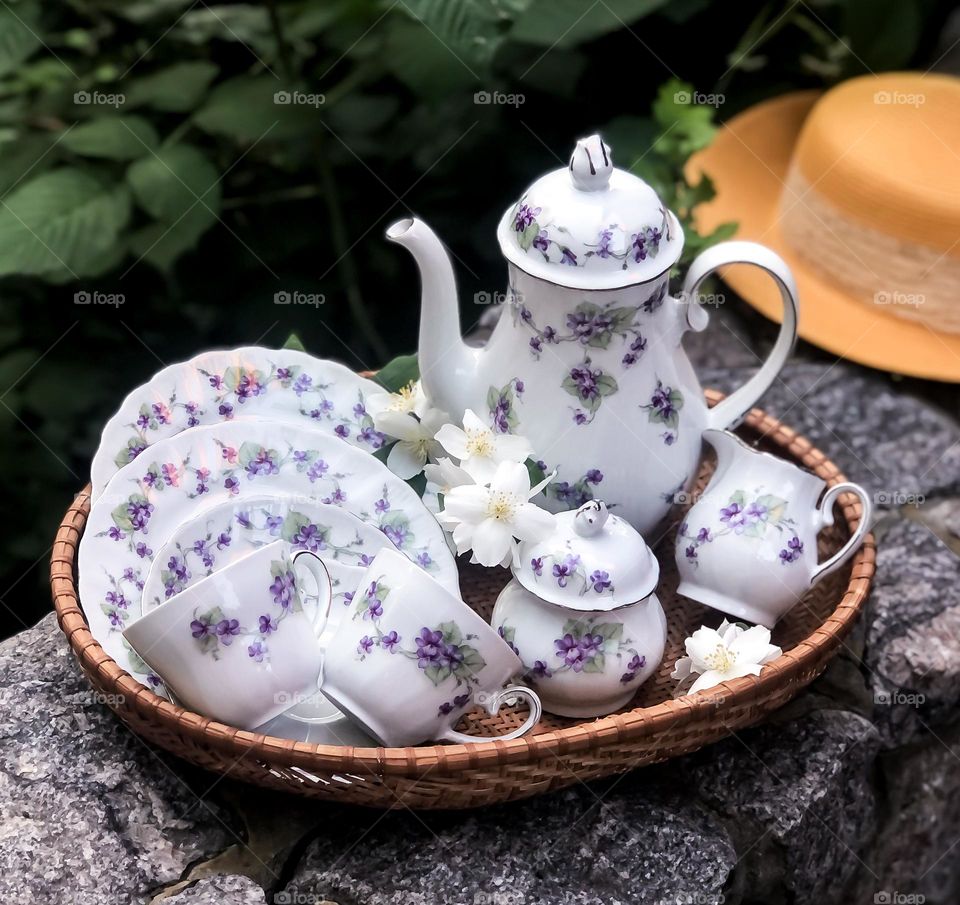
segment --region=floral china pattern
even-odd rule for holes
[[[203,655],[209,655],[215,660],[219,660],[224,648],[238,642],[245,645],[248,658],[257,663],[269,662],[269,637],[278,631],[281,625],[288,616],[301,610],[295,575],[289,562],[285,560],[271,561],[271,575],[273,580],[267,589],[268,603],[255,628],[241,626],[239,620],[225,614],[220,606],[214,606],[206,610],[196,609],[188,630]]]
[[[513,377],[502,387],[489,386],[487,397],[487,406],[489,413],[491,429],[496,433],[512,433],[516,430],[518,423],[517,405],[522,399],[525,388],[524,381],[517,377]]]
[[[646,657],[638,652],[632,639],[623,637],[624,629],[622,622],[610,621],[607,614],[600,615],[566,620],[560,631],[560,636],[553,641],[553,658],[549,660],[536,659],[532,664],[524,663],[527,678],[533,683],[567,672],[592,674],[603,673],[608,667],[608,660],[614,658],[623,670],[619,681],[625,685],[634,681],[638,673],[646,666]],[[499,627],[498,633],[516,654],[521,656],[515,642],[516,628],[505,623]]]
[[[267,396],[271,402],[278,397],[291,400],[305,421],[332,423],[334,434],[368,450],[378,450],[385,442],[384,435],[375,430],[372,417],[367,413],[363,390],[358,389],[348,411],[333,400],[334,382],[314,378],[302,364],[279,365],[268,360],[265,368],[230,366],[215,370],[197,369],[207,384],[205,392],[196,394],[195,398],[181,399],[175,387],[164,399],[140,404],[135,420],[124,425],[129,432],[126,441],[113,455],[113,462],[119,468],[133,461],[154,442],[173,433],[215,421],[229,421],[245,412],[251,400]]]
[[[357,642],[356,660],[364,661],[375,655],[394,655],[417,661],[417,668],[436,688],[453,679],[453,691],[459,691],[452,699],[441,704],[437,716],[445,716],[456,710],[465,708],[479,687],[478,675],[487,664],[477,648],[469,643],[478,637],[474,634],[464,634],[455,621],[442,622],[434,627],[423,626],[414,639],[406,639],[395,630],[384,628],[382,623],[386,621],[384,605],[391,592],[381,576],[368,585],[354,603],[352,619],[370,623],[370,629]]]
[[[554,583],[559,588],[564,589],[568,587],[576,588],[580,597],[592,593],[603,596],[612,596],[615,590],[612,576],[608,571],[600,569],[587,569],[580,556],[569,551],[542,555],[531,559],[529,565],[535,579],[538,583],[542,580],[547,583]]]
[[[601,306],[584,300],[566,315],[564,328],[559,330],[549,324],[539,327],[531,310],[518,300],[517,294],[511,290],[511,308],[515,324],[525,325],[533,334],[529,342],[529,349],[534,359],[539,361],[545,343],[555,345],[574,343],[583,348],[582,359],[566,368],[560,383],[561,388],[577,402],[569,407],[574,423],[580,425],[591,424],[605,399],[619,392],[621,388],[614,371],[609,364],[598,361],[597,354],[610,349],[614,339],[619,338],[622,346],[618,373],[631,369],[642,357],[649,343],[640,328],[643,319],[657,311],[665,301],[667,285],[664,281],[651,296],[636,306],[623,306],[612,300]],[[660,437],[667,446],[676,442],[680,411],[684,405],[683,393],[656,377],[656,383],[647,400],[639,405],[646,412],[650,422],[665,425]],[[497,400],[493,397],[496,389],[492,387],[487,399],[492,418]]]
[[[582,268],[592,257],[619,260],[623,270],[657,256],[662,240],[671,241],[670,219],[663,205],[659,210],[661,218],[659,224],[627,229],[617,224],[612,224],[600,230],[594,242],[586,245],[587,251],[574,251],[566,238],[571,232],[561,224],[544,222],[540,219],[544,209],[530,205],[524,195],[516,205],[511,215],[512,233],[519,247],[527,254],[541,255],[546,262]]]
[[[367,548],[365,540],[358,531],[344,543],[333,542],[333,527],[312,518],[309,514],[292,508],[286,512],[274,511],[264,506],[255,506],[236,512],[231,523],[217,534],[207,530],[196,536],[177,541],[160,574],[165,599],[181,592],[195,581],[214,573],[222,553],[238,546],[245,552],[277,539],[285,539],[295,550],[305,550],[350,566],[363,568],[370,564],[376,551]],[[426,568],[435,565],[427,552],[423,551],[416,560]],[[389,507],[388,500],[382,499],[375,505]],[[148,607],[161,601],[147,601]]]
[[[342,506],[348,501],[344,482],[351,474],[335,470],[317,450],[289,446],[285,452],[253,442],[245,442],[236,447],[214,439],[224,466],[215,475],[210,468],[191,465],[189,456],[178,464],[153,462],[145,468],[138,482],[139,488],[111,511],[112,527],[98,534],[126,545],[126,549],[149,566],[154,552],[149,545],[150,522],[156,507],[151,500],[159,493],[179,492],[192,500],[208,494],[214,485],[232,495],[237,495],[242,481],[256,481],[267,484],[276,476],[293,472],[305,475],[309,484],[317,486],[316,494],[324,504]],[[373,524],[400,550],[405,552],[414,550],[417,563],[427,569],[433,561],[428,547],[418,548],[408,515],[392,508],[389,488],[385,483],[371,513],[363,512],[360,518]],[[119,588],[118,581],[130,582],[142,590],[146,569],[129,567],[121,574],[121,579],[109,578],[110,588],[99,605],[109,621],[109,633],[121,632],[130,618],[129,601]],[[174,582],[186,577],[173,575]],[[211,556],[213,551],[207,546],[206,555]]]
[[[604,475],[599,468],[588,469],[582,477],[572,483],[567,481],[553,481],[546,487],[544,492],[548,498],[566,504],[568,508],[576,508],[595,498],[594,489],[604,481]],[[544,474],[548,474],[550,470],[545,462],[541,460],[536,463]]]
[[[687,522],[682,523],[679,530],[680,537],[689,542],[684,551],[685,559],[694,566],[699,566],[699,551],[704,545],[712,543],[718,538],[730,535],[756,540],[764,538],[769,530],[776,530],[781,535],[781,548],[778,555],[779,562],[786,566],[801,559],[805,546],[797,534],[795,521],[786,515],[788,501],[772,494],[748,494],[739,488],[730,497],[726,505],[721,507],[718,514],[720,527],[715,531],[706,526],[692,531]]]

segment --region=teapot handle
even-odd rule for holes
[[[708,417],[708,427],[726,429],[735,426],[773,382],[786,362],[796,341],[799,306],[796,285],[790,269],[780,256],[760,244],[747,241],[731,241],[718,244],[704,251],[692,262],[684,281],[681,300],[686,303],[687,327],[698,332],[706,328],[709,318],[699,303],[699,290],[704,280],[720,267],[737,263],[751,264],[761,268],[772,277],[780,291],[783,305],[783,318],[777,340],[770,354],[759,370],[743,385],[710,410]]]

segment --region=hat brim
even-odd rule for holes
[[[721,128],[712,144],[689,160],[687,178],[697,179],[702,172],[709,175],[717,189],[714,199],[695,208],[695,224],[699,232],[708,232],[724,222],[738,222],[737,238],[757,241],[780,253],[795,275],[800,301],[799,336],[840,357],[883,370],[941,381],[960,382],[960,335],[938,332],[926,325],[890,314],[887,307],[864,304],[811,269],[784,239],[779,220],[780,203],[793,150],[804,121],[820,92],[807,91],[788,94],[756,105],[731,119]],[[761,270],[745,266],[732,266],[724,271],[722,279],[751,305],[773,321],[780,321],[781,303],[779,291]]]

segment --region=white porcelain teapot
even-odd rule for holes
[[[423,387],[435,404],[456,419],[469,407],[498,430],[528,437],[541,461],[559,474],[547,492],[555,512],[599,496],[642,533],[650,532],[668,511],[676,495],[694,480],[701,454],[701,432],[707,428],[725,428],[738,421],[774,380],[794,345],[798,312],[796,289],[789,268],[775,253],[755,243],[736,241],[718,244],[699,255],[689,269],[679,298],[668,295],[669,273],[681,254],[683,234],[679,223],[647,183],[613,165],[609,147],[596,135],[578,142],[568,166],[540,177],[502,217],[496,234],[510,273],[507,307],[485,348],[470,348],[461,339],[455,279],[449,257],[438,237],[421,221],[407,218],[391,225],[386,237],[410,249],[420,267],[422,286],[419,359]],[[711,411],[680,343],[685,331],[705,329],[709,317],[699,303],[699,286],[719,266],[740,262],[754,264],[770,274],[783,296],[783,317],[778,339],[765,364],[740,388]]]

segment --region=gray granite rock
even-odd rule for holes
[[[885,533],[878,548],[877,572],[867,610],[867,629],[864,663],[874,700],[874,718],[887,746],[906,743],[920,732],[938,731],[943,724],[957,719],[960,700],[960,558],[925,526],[906,519],[895,522]]]
[[[881,508],[920,504],[936,495],[960,494],[960,428],[955,419],[922,399],[903,393],[886,376],[847,364],[790,363],[757,404],[809,438],[833,460],[849,478],[864,485]],[[732,370],[711,370],[700,373],[704,385],[728,391],[737,388],[752,371]]]
[[[875,830],[875,805],[871,774],[878,746],[878,734],[866,719],[849,712],[823,709],[783,725],[773,724],[745,731],[684,761],[682,768],[696,797],[725,818],[739,854],[739,888],[750,901],[780,901],[785,897],[795,904],[849,901],[843,895],[854,877],[871,868],[862,858]]]
[[[222,849],[236,838],[228,814],[191,791],[185,767],[157,754],[121,724],[86,683],[51,613],[34,627],[0,644],[0,865],[0,902],[69,902],[75,905],[147,901],[155,890],[178,880],[191,863]],[[206,774],[201,793],[211,782]]]
[[[265,905],[267,900],[263,889],[247,877],[238,875],[219,875],[213,877],[205,878],[189,885],[175,894],[165,897],[162,901],[171,905]],[[276,905],[283,905],[282,899]]]
[[[935,737],[928,735],[922,744],[886,753],[879,758],[881,801],[879,812],[879,831],[867,860],[878,876],[864,875],[851,901],[911,902],[929,905],[955,905],[960,899],[960,871],[957,864],[957,841],[960,837],[960,766],[956,753],[960,748],[960,727],[954,727]],[[885,892],[886,899],[876,897]]]
[[[284,892],[291,901],[325,899],[362,905],[600,905],[694,901],[705,903],[719,901],[737,856],[724,829],[688,797],[658,791],[655,771],[647,771],[641,777],[567,790],[534,800],[463,814],[391,813],[373,822],[368,814],[353,812],[337,815],[311,844]]]

